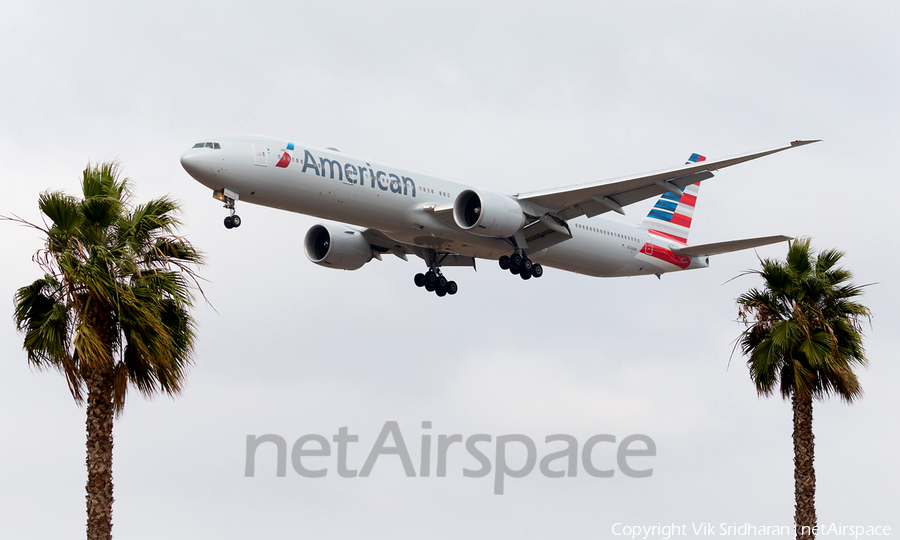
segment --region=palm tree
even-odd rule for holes
[[[793,406],[793,427],[795,498],[795,521],[797,538],[814,539],[816,526],[813,418],[813,399],[823,399],[835,394],[849,403],[862,396],[862,389],[853,367],[867,365],[863,344],[862,319],[872,320],[870,310],[855,300],[863,293],[863,287],[849,283],[851,272],[837,265],[844,253],[833,249],[814,254],[808,237],[792,241],[785,261],[766,259],[761,261],[762,269],[746,272],[760,275],[765,283],[762,289],[753,288],[738,298],[739,316],[747,328],[738,339],[748,364],[751,376],[759,395],[770,396],[778,389],[784,399],[790,398]]]
[[[193,288],[198,285],[194,268],[202,262],[202,256],[188,241],[176,235],[178,204],[166,196],[132,207],[131,184],[127,178],[120,179],[117,164],[87,165],[82,178],[83,200],[60,192],[45,192],[39,196],[39,207],[45,217],[43,227],[17,217],[6,218],[40,230],[46,235],[45,245],[34,257],[45,276],[16,291],[14,319],[23,337],[29,363],[39,369],[56,369],[65,376],[70,392],[79,405],[86,403],[87,457],[87,535],[89,539],[111,538],[113,491],[112,477],[113,419],[123,411],[127,389],[132,386],[147,397],[161,392],[171,395],[179,393],[193,354],[195,323],[188,310],[193,302]]]

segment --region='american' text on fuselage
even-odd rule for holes
[[[381,190],[412,197],[416,197],[416,188],[414,180],[407,176],[399,176],[393,173],[386,173],[382,171],[374,171],[368,162],[365,166],[357,166],[351,163],[341,164],[338,160],[322,157],[316,158],[309,150],[303,149],[304,155],[302,159],[293,158],[290,152],[294,149],[291,143],[287,148],[282,150],[281,160],[277,163],[278,167],[285,168],[293,161],[303,166],[301,172],[305,174],[309,170],[317,176],[328,177],[353,185],[364,185],[368,182],[371,188],[377,187]]]

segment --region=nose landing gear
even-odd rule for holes
[[[225,207],[230,211],[230,215],[224,219],[224,224],[227,229],[230,229],[238,227],[241,225],[241,218],[235,214],[235,199],[227,199],[226,202]]]
[[[543,274],[543,269],[541,265],[533,262],[524,253],[517,250],[510,256],[505,255],[500,257],[498,262],[501,269],[509,270],[511,274],[520,276],[522,280],[527,280],[533,277],[540,278]]]
[[[227,229],[235,228],[240,226],[241,222],[241,218],[237,215],[229,215],[224,220],[224,224]]]
[[[231,214],[224,219],[224,226],[228,229],[239,227],[241,224],[241,218],[235,214],[235,203],[238,198],[238,194],[230,189],[225,188],[218,190],[214,190],[213,197],[218,200],[224,202],[224,206]]]

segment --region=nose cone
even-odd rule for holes
[[[202,159],[197,149],[190,149],[183,153],[180,159],[183,168],[193,177],[197,180],[202,167],[201,163]]]

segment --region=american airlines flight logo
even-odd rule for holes
[[[294,158],[293,153],[295,149],[294,143],[288,142],[286,147],[280,151],[281,156],[275,167],[286,168],[295,160],[298,165],[302,163],[302,173],[309,171],[317,176],[328,177],[352,185],[369,185],[373,190],[377,186],[380,190],[406,196],[416,197],[416,189],[415,182],[410,177],[373,170],[368,162],[363,166],[358,166],[351,163],[342,163],[333,159],[322,157],[316,158],[310,151],[303,149],[304,155],[302,159]]]
[[[275,167],[286,168],[292,161],[292,155],[289,153],[294,151],[294,144],[290,141],[285,148],[281,151],[282,155]]]

